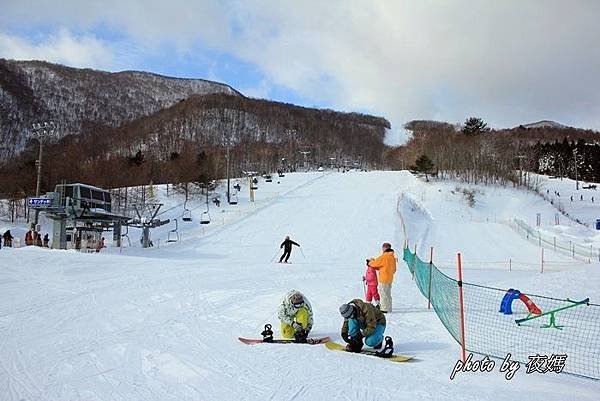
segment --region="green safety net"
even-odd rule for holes
[[[550,323],[550,316],[544,316],[518,324],[514,320],[526,318],[529,314],[525,304],[518,299],[514,300],[512,304],[513,315],[506,315],[499,312],[501,302],[507,290],[479,285],[464,282],[463,287],[463,297],[465,325],[465,348],[470,352],[503,359],[509,352],[512,359],[527,365],[530,356],[538,355],[568,355],[563,372],[594,379],[600,380],[600,306],[589,302],[557,312],[554,317],[559,328],[544,328]],[[421,294],[426,298],[430,299],[432,307],[442,323],[457,342],[461,343],[458,281],[442,273],[434,264],[422,260],[415,254],[405,247],[403,258],[407,265]],[[544,313],[573,304],[571,300],[526,294]]]

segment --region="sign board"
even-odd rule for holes
[[[28,198],[28,205],[31,207],[47,207],[51,206],[52,200],[53,199],[47,198]]]

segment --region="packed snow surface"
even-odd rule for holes
[[[559,297],[599,299],[600,277],[598,263],[587,264],[550,251],[546,256],[554,268],[539,273],[540,250],[505,223],[515,216],[534,224],[537,212],[550,219],[557,210],[538,195],[514,189],[470,186],[447,182],[425,183],[406,172],[290,173],[278,183],[260,183],[254,204],[241,192],[238,205],[211,209],[211,224],[199,225],[200,201],[196,201],[193,222],[179,224],[182,242],[165,244],[171,224],[153,231],[154,249],[139,249],[139,231],[129,231],[133,248],[110,248],[91,254],[32,247],[0,250],[0,400],[391,400],[488,400],[525,398],[531,400],[598,400],[600,383],[563,374],[526,374],[523,366],[509,382],[497,369],[489,373],[460,373],[451,382],[450,375],[461,351],[418,291],[401,257],[406,230],[411,248],[416,245],[420,256],[426,260],[433,245],[435,262],[453,276],[457,251],[463,253],[465,281]],[[327,350],[324,346],[298,345],[245,345],[236,340],[240,336],[257,338],[266,323],[272,323],[278,333],[277,308],[284,294],[294,288],[306,294],[316,314],[312,336],[329,336],[341,342],[339,304],[363,296],[364,258],[378,255],[382,242],[392,242],[400,261],[393,288],[393,311],[387,315],[387,334],[395,338],[396,352],[416,356],[415,362],[399,363]],[[273,263],[285,234],[302,245],[292,250],[291,265]],[[181,198],[166,198],[161,188],[166,218],[178,218],[182,213]],[[463,190],[475,190],[475,205],[469,206]],[[18,228],[1,222],[0,227],[22,235]]]

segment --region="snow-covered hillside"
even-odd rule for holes
[[[508,382],[500,372],[459,374],[452,382],[449,375],[460,356],[460,349],[422,297],[401,258],[402,244],[408,239],[425,260],[433,245],[435,262],[453,277],[456,252],[463,254],[466,281],[562,297],[598,299],[600,283],[599,263],[588,264],[548,250],[546,257],[553,267],[541,274],[539,270],[540,250],[506,223],[516,216],[534,225],[537,213],[552,217],[557,209],[537,195],[513,189],[469,186],[445,182],[424,183],[407,172],[290,173],[279,183],[261,184],[253,206],[242,193],[238,206],[211,207],[211,225],[199,225],[200,202],[193,204],[195,221],[179,225],[182,242],[164,244],[170,226],[153,231],[153,238],[160,246],[145,250],[138,247],[106,249],[97,255],[32,247],[0,250],[0,392],[2,400],[313,400],[490,400],[525,397],[532,400],[597,400],[600,383],[562,374],[525,374],[523,368]],[[391,242],[400,260],[393,288],[394,308],[388,315],[386,333],[394,338],[397,352],[417,356],[414,362],[395,364],[384,360],[329,351],[323,346],[297,345],[243,345],[236,337],[259,337],[264,324],[271,322],[278,332],[277,309],[283,295],[290,289],[300,290],[308,297],[316,314],[312,336],[329,336],[341,342],[339,304],[363,296],[364,258],[377,255],[384,241]],[[271,262],[285,234],[302,245],[293,250],[290,266]],[[159,191],[167,211],[161,218],[179,218],[183,209],[176,198],[167,198]],[[465,192],[474,191],[475,204],[471,207]],[[139,233],[130,232],[132,243],[136,244]]]
[[[0,121],[0,138],[6,147],[0,150],[2,156],[13,155],[22,151],[26,144],[26,133],[30,128],[32,123],[38,123],[52,115],[53,121],[61,128],[57,131],[61,138],[68,135],[80,135],[90,131],[89,125],[115,127],[127,121],[145,116],[172,105],[192,95],[202,95],[216,93],[239,95],[237,91],[226,84],[199,79],[183,79],[161,76],[156,74],[131,71],[112,73],[88,69],[80,69],[39,61],[22,61],[0,59],[0,107],[3,117]]]

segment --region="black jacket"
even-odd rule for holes
[[[299,244],[289,239],[286,239],[281,243],[280,248],[285,248],[283,249],[287,252],[291,251],[292,245],[300,246]]]

